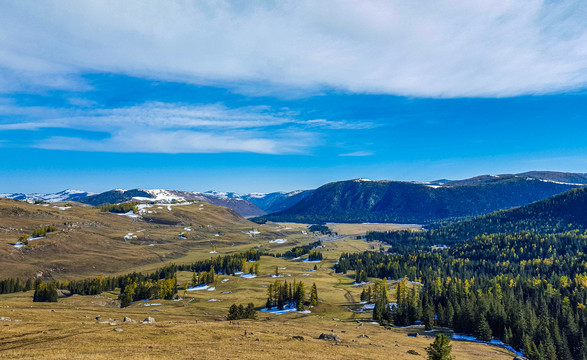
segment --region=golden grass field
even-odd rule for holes
[[[421,329],[389,329],[370,323],[371,313],[358,313],[360,292],[364,286],[356,286],[350,276],[334,273],[332,266],[341,253],[379,249],[380,243],[368,243],[350,236],[340,240],[325,242],[324,259],[313,272],[314,264],[266,256],[260,259],[260,276],[251,279],[220,275],[214,291],[179,291],[180,301],[156,300],[135,303],[120,310],[116,291],[94,296],[73,296],[59,299],[59,303],[32,303],[33,292],[0,295],[0,317],[9,317],[12,321],[0,321],[0,359],[107,359],[122,358],[145,359],[270,359],[351,359],[425,359],[425,348],[434,340]],[[38,208],[40,206],[0,201],[0,255],[9,260],[0,266],[0,278],[38,271],[50,271],[51,267],[61,266],[63,271],[49,272],[54,279],[72,279],[98,275],[121,274],[132,271],[150,271],[169,263],[186,263],[257,247],[273,252],[283,252],[296,245],[316,241],[316,235],[303,234],[304,224],[269,223],[262,226],[250,223],[227,209],[205,204],[203,211],[198,204],[174,208],[161,214],[167,224],[134,220],[123,216],[101,213],[95,209],[78,205],[67,211]],[[277,266],[283,280],[305,281],[307,291],[315,281],[321,302],[308,314],[293,313],[280,315],[257,312],[258,320],[239,320],[240,325],[230,325],[224,319],[231,304],[253,302],[256,308],[264,307],[267,286],[276,280],[272,276]],[[453,341],[455,359],[510,359],[514,356],[504,349],[475,343]],[[17,250],[10,245],[18,235],[47,224],[55,224],[59,231],[51,234],[33,249]],[[152,324],[122,323],[124,315],[139,321],[151,315],[157,321]],[[318,340],[322,332],[338,334],[341,339],[340,343]],[[178,239],[177,234],[186,226],[193,228],[187,239]],[[178,272],[180,287],[193,276],[188,272]],[[135,241],[124,241],[123,237],[128,232],[141,234]],[[261,233],[252,236],[246,233],[252,227]],[[269,243],[279,238],[288,240],[285,244]],[[216,244],[218,254],[210,254],[211,244]],[[407,332],[420,332],[420,337],[408,337]],[[12,216],[15,208],[28,212]],[[407,354],[408,349],[417,351],[420,355]],[[305,340],[293,340],[292,336],[302,336]],[[393,282],[388,283],[393,298]],[[67,226],[78,222],[79,227]]]
[[[215,244],[219,254],[237,252],[259,245],[269,245],[268,241],[296,233],[301,235],[301,230],[285,229],[276,224],[258,225],[248,221],[229,209],[204,203],[173,207],[170,212],[165,205],[152,207],[155,213],[144,216],[141,221],[124,216],[103,212],[96,208],[74,203],[70,209],[60,210],[54,205],[45,206],[28,204],[20,201],[0,199],[0,256],[2,263],[0,270],[0,279],[11,277],[31,278],[40,275],[44,278],[69,279],[100,275],[112,275],[130,272],[140,269],[154,269],[170,262],[188,263],[210,257],[209,252]],[[48,234],[46,238],[31,241],[28,248],[16,249],[13,245],[21,235],[30,235],[35,228],[54,224],[58,231]],[[260,229],[262,233],[251,237],[246,233],[252,229]],[[138,237],[129,240],[123,239],[129,232]],[[187,239],[182,239],[177,236],[183,232],[187,234]],[[283,247],[289,249],[291,242]],[[187,226],[191,231],[184,231]]]
[[[378,231],[383,232],[387,231],[410,230],[419,230],[423,227],[421,225],[413,224],[399,224],[359,223],[327,223],[326,225],[334,232],[343,235],[363,235],[370,231]]]
[[[228,282],[218,284],[215,291],[194,291],[186,293],[180,291],[181,301],[152,300],[146,303],[160,303],[162,306],[144,306],[145,302],[138,302],[125,309],[119,309],[115,293],[104,293],[98,296],[74,296],[62,299],[57,303],[32,303],[32,292],[0,296],[0,315],[21,321],[0,322],[0,358],[106,359],[119,358],[169,359],[174,358],[222,358],[229,359],[278,358],[288,359],[301,358],[336,359],[353,358],[380,359],[392,357],[398,359],[424,359],[425,349],[432,340],[419,329],[422,336],[415,338],[406,336],[415,329],[387,329],[370,323],[370,313],[353,313],[350,309],[357,308],[361,286],[354,286],[350,278],[332,272],[330,260],[321,262],[317,271],[306,271],[313,265],[264,256],[260,261],[262,274],[258,278],[248,279],[232,276],[220,276],[220,280],[228,278]],[[321,303],[309,314],[290,314],[276,315],[258,312],[258,320],[239,320],[240,325],[231,325],[223,319],[232,303],[254,303],[258,308],[264,304],[267,285],[275,280],[270,275],[276,266],[287,269],[279,270],[288,279],[302,280],[309,286],[313,281],[317,284]],[[503,349],[472,343],[455,341],[453,353],[457,359],[511,359],[512,355]],[[317,339],[321,332],[334,333],[342,337],[339,344]],[[125,315],[136,321],[151,316],[157,321],[153,324],[121,323]],[[339,249],[355,248],[356,244],[337,244]],[[180,280],[187,280],[192,274],[179,273]],[[417,351],[421,356],[410,355],[406,352],[411,349]],[[303,341],[293,340],[291,336],[303,336]],[[116,332],[113,328],[121,328],[123,332]],[[359,338],[363,333],[370,338]],[[250,334],[244,337],[245,329]],[[100,321],[94,320],[100,314]],[[213,302],[209,299],[222,300]]]

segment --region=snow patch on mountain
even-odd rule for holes
[[[39,193],[6,193],[0,194],[0,198],[6,198],[31,202],[38,200],[48,202],[52,202],[75,201],[88,196],[96,194],[94,193],[81,190],[67,189],[56,193],[41,194]]]
[[[142,190],[152,195],[154,197],[151,200],[167,202],[175,201],[179,201],[183,202],[186,201],[186,197],[178,195],[176,192],[168,190],[162,189],[153,189],[149,190],[143,189]]]

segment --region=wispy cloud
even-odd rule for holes
[[[0,11],[0,91],[29,91],[40,88],[85,89],[80,75],[86,73],[114,73],[157,79],[249,89],[252,94],[268,86],[301,89],[335,89],[352,92],[391,94],[424,97],[495,97],[558,92],[583,88],[587,83],[587,2],[579,0],[559,1],[530,0],[478,1],[401,1],[395,2],[367,1],[213,2],[154,1],[147,4],[141,1],[4,1]]]
[[[320,143],[319,135],[311,130],[319,126],[330,128],[331,123],[325,120],[318,123],[298,119],[298,113],[287,110],[275,110],[267,106],[232,108],[219,104],[200,105],[196,106],[170,103],[153,102],[128,107],[107,109],[62,109],[52,108],[43,113],[43,107],[24,107],[8,104],[0,105],[0,115],[11,114],[26,118],[18,121],[3,121],[0,125],[0,131],[17,130],[40,131],[50,129],[56,130],[30,145],[47,149],[111,152],[185,153],[250,152],[268,154],[285,154],[306,153],[314,146]],[[90,137],[72,137],[51,135],[60,129],[79,130],[104,134],[97,139]]]
[[[349,157],[360,157],[371,156],[375,155],[375,152],[364,150],[360,151],[356,151],[348,153],[341,154],[338,156]]]
[[[370,121],[352,121],[336,120],[336,121],[324,119],[314,119],[300,122],[310,127],[317,127],[335,130],[341,130],[345,129],[350,130],[355,130],[370,129],[375,128],[381,126],[381,123],[378,123]]]

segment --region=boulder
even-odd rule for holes
[[[71,296],[71,292],[70,290],[62,289],[58,289],[57,292],[58,297],[61,298],[67,297]]]
[[[9,317],[0,317],[0,321],[11,321],[11,318]]]
[[[124,331],[123,330],[122,328],[114,328],[113,331],[120,332]]]
[[[143,322],[144,323],[154,323],[155,321],[156,320],[152,317],[148,317],[144,319]]]
[[[135,322],[130,318],[125,316],[123,319],[123,322]]]
[[[333,341],[337,341],[337,342],[341,341],[339,336],[335,334],[322,333],[321,335],[320,333],[319,339]]]

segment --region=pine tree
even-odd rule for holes
[[[238,307],[236,304],[232,304],[229,309],[229,314],[228,312],[227,320],[236,320],[239,318],[238,315]]]
[[[304,283],[300,281],[297,285],[297,288],[296,288],[294,300],[296,304],[296,308],[299,312],[300,311],[304,310],[304,304],[306,293],[305,287]]]
[[[315,283],[313,283],[310,293],[310,303],[309,301],[310,306],[316,306],[318,303],[318,295],[317,288]]]
[[[425,330],[432,330],[432,329],[434,325],[434,308],[430,303],[426,303],[424,311],[423,321],[425,328]]]
[[[385,303],[382,301],[378,300],[375,304],[373,311],[372,318],[375,321],[381,322],[384,316],[385,308]]]
[[[268,295],[268,297],[266,303],[266,309],[269,310],[272,308],[274,299],[274,289],[273,284],[270,284],[267,291]]]
[[[476,327],[474,333],[474,334],[479,340],[486,341],[490,341],[492,338],[492,331],[487,320],[485,316],[481,315],[479,315],[476,320]]]
[[[250,319],[256,319],[256,316],[253,303],[249,303],[245,311],[245,318]]]
[[[437,335],[433,343],[426,350],[428,354],[428,360],[451,360],[454,358],[451,356],[452,346],[450,343],[450,339],[445,335],[441,334]]]
[[[33,297],[33,302],[58,302],[58,297],[55,283],[44,284],[40,283],[42,284],[37,285]]]

